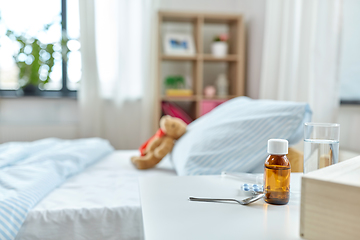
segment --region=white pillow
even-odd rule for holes
[[[303,126],[305,122],[310,122],[312,113],[308,104],[302,103],[267,100],[255,100],[245,97],[240,97],[228,101],[216,108],[211,112],[196,120],[189,125],[187,133],[177,141],[171,155],[171,158],[178,175],[204,175],[219,174],[223,171],[240,172],[253,172],[261,169],[267,156],[267,140],[273,138],[287,139],[290,145],[296,144],[303,136]]]

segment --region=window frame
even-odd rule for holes
[[[340,100],[340,105],[360,105],[360,100]]]
[[[0,98],[11,98],[28,97],[32,97],[55,98],[77,98],[77,90],[72,90],[68,89],[67,84],[67,63],[63,57],[62,59],[62,88],[59,90],[44,90],[38,89],[34,94],[30,95],[24,95],[22,90],[21,89],[21,88],[14,90],[6,90],[0,89]],[[67,0],[61,0],[61,14],[62,36],[65,32],[66,34],[67,26]]]

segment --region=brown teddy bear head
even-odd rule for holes
[[[165,132],[167,136],[171,137],[177,140],[178,139],[183,135],[186,131],[187,124],[185,122],[178,118],[173,117],[166,115],[167,116],[163,116],[160,121],[160,128]]]

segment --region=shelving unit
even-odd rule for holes
[[[177,12],[159,11],[158,16],[158,44],[159,48],[158,57],[158,83],[156,96],[155,112],[154,116],[155,120],[155,125],[154,130],[158,128],[158,122],[162,114],[161,109],[161,102],[164,101],[184,103],[189,103],[193,112],[189,114],[195,118],[201,117],[201,102],[205,100],[227,100],[239,96],[245,95],[245,73],[244,69],[245,59],[245,36],[244,21],[242,15],[215,14],[211,13]],[[191,62],[191,73],[194,96],[180,97],[172,97],[164,96],[162,91],[164,79],[162,75],[163,64],[167,61],[180,63]],[[163,52],[163,25],[168,23],[183,24],[191,24],[192,33],[195,46],[196,54],[192,56],[179,56],[165,55]],[[204,84],[204,64],[226,64],[227,73],[227,77],[229,81],[229,96],[223,97],[206,98],[203,94]],[[211,39],[204,39],[204,28],[214,24],[224,25],[228,28],[229,41],[228,39],[229,49],[229,54],[223,58],[219,58],[215,57],[209,52],[204,49],[204,40],[208,41]],[[224,32],[218,32],[219,35]]]

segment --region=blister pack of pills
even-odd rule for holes
[[[251,184],[245,183],[241,186],[241,190],[245,192],[252,192],[259,193],[263,193],[263,185],[255,184]]]

